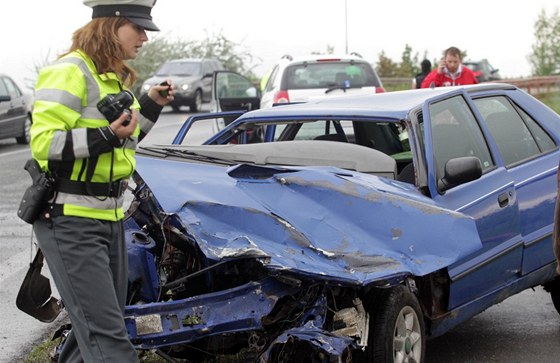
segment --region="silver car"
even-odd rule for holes
[[[30,134],[31,118],[33,102],[31,95],[23,93],[13,79],[6,75],[0,73],[0,139],[5,139],[15,137],[18,144],[28,144],[30,141]]]

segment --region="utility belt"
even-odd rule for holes
[[[127,188],[128,184],[127,180],[121,180],[110,183],[84,182],[65,179],[56,179],[54,189],[58,192],[81,195],[87,195],[104,197],[104,196],[117,198],[123,195]]]
[[[75,195],[81,195],[102,198],[112,197],[113,198],[120,198],[127,189],[128,183],[125,179],[109,183],[104,183],[73,181],[68,179],[54,178],[50,175],[42,171],[38,162],[34,159],[29,159],[23,168],[28,171],[32,179],[32,185],[27,188],[20,202],[17,213],[20,218],[26,222],[32,224],[48,207],[52,209],[54,205],[48,203],[57,192]],[[58,205],[62,208],[64,206]]]

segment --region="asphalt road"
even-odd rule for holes
[[[510,298],[482,313],[443,336],[428,341],[426,359],[427,363],[481,363],[488,362],[529,363],[535,362],[544,363],[560,362],[560,316],[556,311],[548,294],[540,287],[533,290],[528,290]],[[50,336],[51,332],[60,325],[62,318],[50,324],[41,323],[18,310],[15,305],[15,298],[31,258],[31,227],[19,219],[15,212],[22,194],[31,180],[22,167],[30,154],[28,147],[19,145],[11,140],[0,140],[0,147],[0,330],[0,363],[23,362],[24,358],[34,346]],[[164,111],[157,125],[148,137],[150,141],[163,142],[176,132],[179,126],[188,116],[184,113],[175,113]],[[201,129],[201,137],[205,134]],[[48,277],[48,267],[45,271]]]

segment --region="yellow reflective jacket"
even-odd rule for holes
[[[97,108],[97,103],[108,94],[116,94],[125,88],[115,73],[98,74],[93,61],[82,51],[74,51],[41,70],[37,81],[31,131],[31,152],[43,170],[51,173],[55,178],[81,182],[110,183],[122,180],[128,180],[135,168],[135,151],[140,133],[147,133],[158,116],[148,118],[139,113],[139,125],[132,136],[121,143],[108,127],[109,123]],[[92,218],[113,221],[123,218],[123,196],[111,197],[106,195],[76,194],[57,191],[53,203],[61,207],[64,215]],[[140,103],[135,99],[131,108],[140,110]]]

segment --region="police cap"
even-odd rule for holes
[[[152,8],[155,4],[156,0],[83,0],[84,4],[93,9],[92,18],[107,17],[124,17],[133,23],[149,31],[159,31],[159,29],[152,20],[151,11]]]

